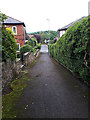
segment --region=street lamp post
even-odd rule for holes
[[[49,26],[48,30],[49,40],[49,57],[50,55],[50,19],[46,19],[48,22]]]

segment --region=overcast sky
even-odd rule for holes
[[[90,0],[1,0],[0,3],[0,11],[5,14],[19,20],[24,22],[26,26],[26,31],[28,32],[32,32],[48,30],[48,29],[53,30],[57,30],[62,27],[66,25],[75,20],[88,15],[88,3]],[[50,28],[49,25],[49,21],[45,19],[50,19]]]

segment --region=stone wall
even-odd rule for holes
[[[38,49],[35,53],[29,52],[24,54],[23,59],[23,66],[21,60],[19,59],[16,60],[18,61],[12,61],[14,62],[9,61],[6,63],[3,62],[2,65],[2,89],[6,88],[11,82],[12,80],[13,82],[13,78],[21,72],[22,68],[22,67],[27,66],[27,65],[32,63],[39,54],[40,52]]]
[[[24,59],[23,64],[25,66],[27,66],[29,64],[30,64],[34,61],[35,57],[35,55],[31,52],[32,53],[28,52],[30,53],[25,53],[23,57],[23,61]]]

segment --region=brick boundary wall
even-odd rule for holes
[[[13,81],[13,77],[14,79],[17,74],[18,76],[21,71],[23,69],[21,68],[30,64],[34,61],[37,56],[38,58],[38,56],[40,52],[41,51],[37,49],[35,53],[29,52],[24,54],[23,61],[24,59],[23,64],[23,66],[21,60],[19,59],[16,60],[18,61],[12,61],[14,62],[9,61],[6,63],[3,62],[2,65],[2,90],[6,88],[7,86],[8,88],[8,85]]]

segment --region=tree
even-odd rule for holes
[[[50,40],[54,40],[54,38],[56,38],[58,36],[58,32],[57,31],[52,31],[51,29],[50,31],[40,31],[40,32],[35,32],[31,34],[36,35],[35,37],[37,38],[37,41],[38,41],[38,36],[37,35],[40,35],[39,39],[43,44],[45,40],[49,40],[50,37]],[[40,37],[42,37],[40,38]],[[41,39],[41,40],[40,39]]]
[[[34,34],[34,36],[37,40],[38,43],[42,42],[41,41],[41,36],[38,34]]]
[[[41,38],[42,43],[44,43],[45,39],[47,39],[47,38],[44,32],[40,31],[42,32],[40,32]]]

